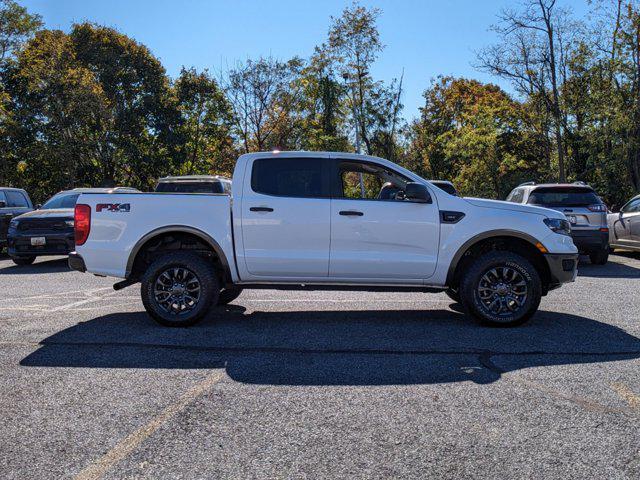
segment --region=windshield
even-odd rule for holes
[[[536,205],[549,206],[562,206],[569,207],[593,205],[602,203],[599,197],[592,190],[568,187],[566,188],[538,189],[532,192],[529,197],[527,203]]]
[[[172,193],[224,193],[223,186],[221,182],[163,182],[158,184],[155,192]]]
[[[47,201],[41,208],[44,209],[73,209],[80,194],[73,193],[75,194],[60,194],[56,195]]]

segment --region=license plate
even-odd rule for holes
[[[44,237],[32,237],[31,240],[31,245],[34,246],[44,246],[46,243],[46,238]]]
[[[567,218],[570,223],[575,225],[577,223],[577,219],[576,215],[567,215]]]

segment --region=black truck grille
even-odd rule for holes
[[[19,222],[18,229],[20,231],[61,231],[66,230],[71,228],[66,225],[64,220],[57,219],[55,220],[26,220],[26,219]]]

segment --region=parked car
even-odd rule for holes
[[[52,255],[66,255],[74,249],[74,209],[76,201],[82,193],[97,193],[138,192],[131,188],[118,187],[116,188],[79,188],[72,190],[60,192],[52,197],[38,209],[15,217],[10,222],[8,232],[8,253],[16,265],[27,265],[33,263],[37,256]]]
[[[581,182],[577,182],[569,184],[536,184],[532,182],[528,182],[517,187],[510,193],[506,200],[510,202],[540,206],[556,210],[565,214],[571,225],[571,235],[575,244],[580,252],[589,256],[592,263],[602,265],[607,263],[609,251],[609,230],[607,222],[607,208],[592,187]]]
[[[188,176],[172,176],[161,178],[158,182],[155,191],[165,193],[213,193],[220,194],[224,193],[231,194],[231,180],[225,177],[208,175],[190,175]]]
[[[611,249],[619,248],[640,251],[640,194],[630,200],[616,213],[609,213],[607,217],[610,235],[609,241]]]
[[[545,293],[575,279],[578,252],[571,239],[569,223],[562,213],[550,209],[491,200],[462,198],[448,194],[413,173],[389,161],[370,156],[342,153],[298,152],[273,152],[242,155],[237,162],[233,178],[232,195],[82,194],[75,208],[76,251],[69,255],[69,266],[76,270],[125,279],[113,285],[116,290],[140,282],[142,301],[149,315],[165,326],[188,326],[203,318],[211,305],[227,303],[237,297],[244,288],[305,289],[446,292],[471,316],[493,325],[510,326],[523,323],[535,313]],[[393,200],[383,197],[389,183],[400,190]]]
[[[437,187],[450,194],[453,195],[457,196],[459,194],[458,193],[453,183],[449,181],[443,180],[429,180],[429,182]]]
[[[29,196],[25,190],[7,187],[0,187],[0,252],[7,244],[7,235],[10,221],[13,217],[33,210],[33,205]]]

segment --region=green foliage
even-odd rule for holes
[[[542,168],[536,155],[532,155],[532,145],[530,140],[533,134],[527,127],[523,106],[511,98],[497,86],[472,80],[441,77],[424,92],[425,106],[421,108],[421,118],[413,123],[410,151],[414,166],[425,177],[437,179],[451,179],[463,194],[496,198],[504,198],[511,188],[525,176],[535,176]]]
[[[180,156],[175,158],[177,164],[174,168],[176,174],[224,174],[228,175],[232,172],[236,151],[233,142],[232,134],[233,120],[231,106],[215,79],[206,71],[199,73],[194,69],[183,69],[175,84],[175,91],[179,109],[182,119],[180,132],[182,136],[180,144]]]
[[[0,0],[0,62],[4,61],[9,57],[42,26],[42,21],[39,15],[29,14],[26,9],[15,2],[11,0]]]

